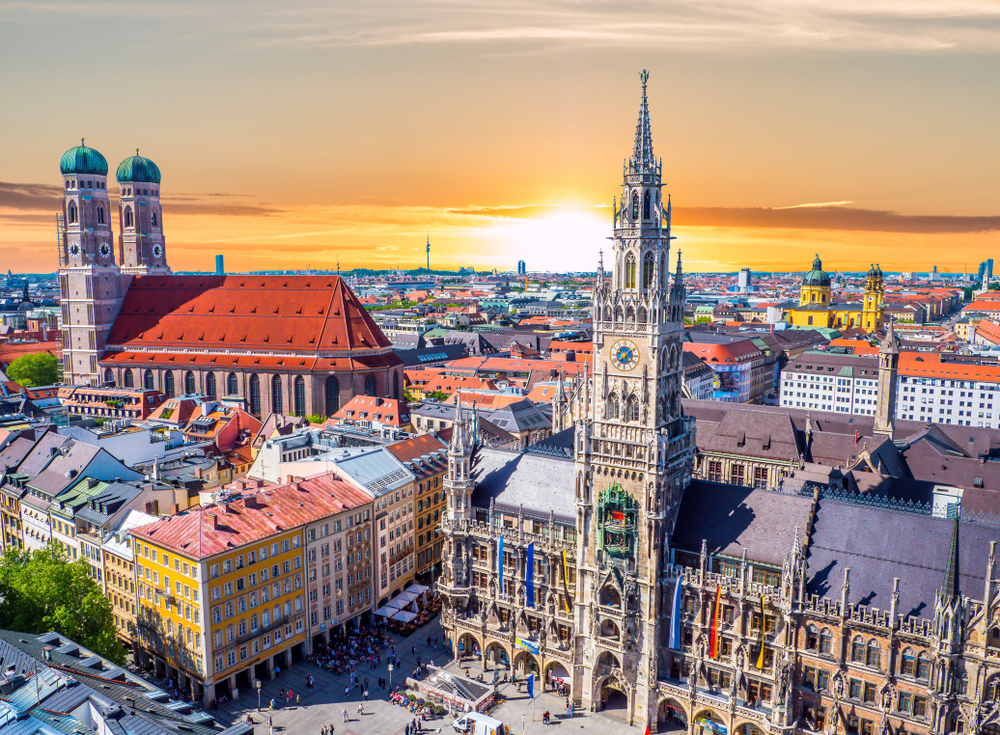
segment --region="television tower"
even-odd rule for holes
[[[428,272],[430,271],[429,258],[430,251],[431,247],[429,240],[429,232],[427,235],[426,248],[427,268]]]

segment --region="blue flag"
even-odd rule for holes
[[[498,560],[497,565],[499,577],[499,591],[502,598],[504,595],[504,546],[504,537],[501,535],[498,542]]]
[[[534,688],[535,674],[530,674],[528,680],[528,690],[529,698],[534,699],[535,695],[534,692]]]
[[[669,637],[669,647],[675,650],[681,650],[681,627],[680,623],[681,613],[682,587],[682,576],[678,574],[675,587],[671,609],[671,617]]]
[[[533,575],[534,567],[534,545],[530,542],[527,552],[527,558],[525,576],[527,604],[529,608],[535,608],[535,600]]]

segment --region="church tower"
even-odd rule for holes
[[[878,373],[877,406],[873,431],[877,434],[882,434],[892,438],[894,431],[894,418],[896,410],[896,389],[897,375],[900,351],[894,328],[894,323],[890,321],[885,337],[879,348],[878,354],[879,366]]]
[[[95,385],[100,383],[97,361],[121,304],[123,294],[120,270],[114,259],[110,203],[107,190],[108,165],[104,156],[81,141],[81,145],[71,148],[63,154],[60,165],[64,188],[63,211],[58,219],[59,247],[59,279],[62,313],[64,384]]]
[[[154,162],[139,155],[137,150],[135,155],[125,159],[119,165],[116,173],[120,191],[119,206],[120,230],[119,257],[123,274],[130,275],[165,275],[170,273],[166,258],[160,198],[160,171]]]
[[[669,608],[659,582],[669,558],[666,549],[683,490],[691,475],[694,442],[693,423],[682,415],[680,396],[685,293],[679,258],[675,278],[669,283],[670,204],[662,192],[662,164],[654,158],[646,89],[648,73],[643,70],[641,103],[632,156],[624,163],[621,201],[615,203],[611,281],[607,282],[602,261],[594,291],[594,371],[587,391],[590,402],[585,418],[577,422],[575,439],[578,569],[575,609],[576,645],[574,688],[587,708],[596,709],[604,697],[624,698],[630,724],[641,727],[655,718],[658,653],[662,641],[661,611]]]
[[[869,333],[879,331],[883,324],[883,298],[884,294],[883,275],[879,265],[873,264],[867,274],[866,281],[861,322],[860,326]]]

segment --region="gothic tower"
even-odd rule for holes
[[[67,150],[59,163],[64,185],[63,211],[59,219],[59,279],[62,312],[64,383],[80,385],[99,384],[98,361],[110,329],[120,307],[123,294],[120,270],[114,259],[110,203],[107,190],[108,165],[104,156],[81,141],[81,145]]]
[[[873,264],[867,274],[865,288],[861,323],[861,327],[869,333],[879,331],[883,324],[883,298],[884,294],[883,273],[878,265]]]
[[[632,156],[624,164],[621,202],[615,205],[612,273],[607,283],[602,261],[594,291],[594,368],[587,416],[577,423],[575,440],[578,555],[574,689],[589,708],[596,709],[604,697],[624,699],[630,724],[641,727],[655,718],[658,651],[661,643],[661,610],[669,609],[659,584],[668,558],[666,549],[683,490],[691,475],[693,450],[693,423],[683,416],[680,402],[685,293],[679,255],[675,279],[669,284],[670,204],[662,196],[662,165],[653,154],[646,88],[648,73],[643,70],[641,105]]]
[[[894,432],[894,417],[896,409],[896,384],[900,350],[897,339],[895,335],[893,322],[890,321],[885,338],[880,346],[878,354],[879,363],[877,397],[877,405],[873,430],[877,434],[887,435],[891,440]]]
[[[119,165],[116,173],[120,191],[119,208],[120,223],[119,256],[122,272],[128,275],[164,275],[170,273],[166,258],[161,208],[159,199],[161,175],[155,162],[138,155],[138,149],[135,155],[125,159]]]

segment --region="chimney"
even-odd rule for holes
[[[213,530],[218,530],[219,525],[218,520],[218,516],[215,514],[210,514],[209,517],[211,520],[211,526]]]
[[[175,515],[179,513],[179,504],[173,502],[170,506],[170,513],[171,515]]]
[[[52,661],[52,656],[53,646],[49,645],[45,645],[43,649],[43,653],[45,661]]]
[[[245,507],[249,509],[255,509],[259,507],[256,495],[251,495],[245,498]]]

